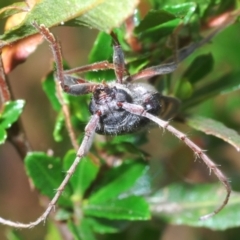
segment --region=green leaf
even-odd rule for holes
[[[23,110],[24,104],[25,106],[25,101],[23,100],[18,100],[14,101],[9,101],[4,104],[4,107],[2,112],[0,116],[0,124],[2,128],[7,128],[11,127],[12,124],[16,121],[17,121]]]
[[[57,117],[54,128],[53,135],[55,141],[58,142],[62,141],[63,139],[63,137],[61,133],[62,130],[65,125],[65,121],[63,112],[61,111],[60,111]]]
[[[199,16],[203,17],[204,13],[205,13],[206,9],[213,5],[211,0],[197,0],[193,1],[179,0],[163,0],[161,1],[157,0],[155,1],[154,1],[158,8],[165,8],[171,12],[173,11],[171,10],[175,8],[178,9],[178,7],[180,12],[178,15],[176,11],[175,14],[179,16],[182,16],[179,14],[183,12],[187,13],[188,8],[190,13],[191,11],[191,5],[193,8],[197,8]],[[184,8],[186,8],[185,10],[184,12]],[[182,8],[182,12],[181,10]]]
[[[163,10],[151,10],[135,29],[135,33],[137,34],[139,38],[143,39],[145,38],[149,38],[153,41],[158,41],[163,37],[168,35],[172,33],[172,32],[179,24],[181,20],[177,18],[173,15]]]
[[[239,79],[240,71],[235,71],[237,72],[231,73],[225,74],[225,75],[210,83],[206,84],[198,89],[194,91],[194,93],[191,98],[190,98],[183,102],[182,107],[183,111],[184,110],[200,103],[203,101],[208,99],[216,95],[220,94],[224,94],[229,92],[234,91],[240,88]]]
[[[223,210],[208,220],[199,220],[200,217],[213,211],[222,203],[226,193],[222,185],[208,184],[191,185],[189,184],[173,184],[164,188],[148,199],[153,216],[163,218],[167,222],[172,224],[193,226],[198,227],[206,227],[215,230],[226,230],[224,229],[240,226],[240,221],[239,217],[240,211],[239,207],[240,195],[239,193],[232,193],[229,202]]]
[[[149,155],[144,151],[139,148],[139,145],[141,145],[147,142],[147,140],[145,132],[140,132],[142,133],[131,134],[116,136],[111,138],[111,141],[108,141],[100,144],[102,149],[107,149],[108,153],[114,155],[122,154],[128,152],[137,157],[144,158]]]
[[[32,180],[37,189],[39,189],[41,193],[47,196],[51,199],[55,195],[56,191],[60,184],[63,180],[64,176],[62,169],[61,163],[59,158],[55,157],[49,156],[42,152],[33,152],[35,153],[30,153],[26,156],[25,161],[25,165],[28,176],[31,177]],[[58,202],[60,205],[69,206],[73,205],[69,199],[70,194],[71,196],[71,192],[68,185],[66,186]]]
[[[80,223],[79,226],[76,226],[72,221],[68,223],[68,226],[72,233],[75,238],[73,239],[78,240],[96,240],[96,239],[93,232],[88,220],[89,219],[83,218]]]
[[[91,226],[89,224],[88,220],[85,218],[83,218],[80,224],[79,228],[80,234],[82,239],[95,240],[96,240],[96,239],[93,233]]]
[[[6,235],[8,240],[23,240],[23,239],[19,233],[19,231],[15,230],[11,230],[9,231],[8,231]]]
[[[131,196],[126,198],[120,199],[116,199],[108,200],[104,202],[95,202],[97,203],[87,202],[89,203],[83,205],[83,210],[86,215],[98,217],[102,217],[110,219],[133,220],[146,220],[150,219],[150,214],[148,205],[146,201],[141,197],[133,196]]]
[[[235,147],[237,151],[240,151],[240,135],[235,131],[227,127],[220,122],[219,122],[215,120],[206,118],[199,116],[192,116],[194,117],[187,118],[187,124],[194,128],[203,132],[206,134],[212,135],[221,139],[222,139],[230,144]]]
[[[92,182],[96,177],[100,167],[93,163],[92,159],[90,157],[86,156],[81,160],[74,173],[70,180],[70,183],[72,187],[73,191],[73,195],[71,198],[75,201],[80,201],[82,198],[85,192]],[[63,161],[64,163],[64,168],[66,172],[69,169],[76,157],[76,153],[73,149],[66,154]]]
[[[97,38],[94,43],[94,45],[89,55],[89,63],[93,63],[105,60],[112,62],[113,51],[112,44],[112,40],[111,36],[103,32],[102,32],[100,33],[99,33]],[[111,80],[115,79],[115,74],[113,70],[105,70],[107,71],[89,72],[86,75],[88,80],[94,80],[100,82],[107,80]]]
[[[0,144],[2,144],[6,141],[7,137],[7,133],[4,128],[0,125]]]
[[[174,95],[178,98],[184,100],[182,99],[187,99],[192,96],[193,92],[193,87],[191,83],[186,79],[182,78],[184,79],[179,80],[176,85],[175,88],[175,93]]]
[[[73,212],[68,210],[70,209],[59,208],[56,212],[54,218],[56,221],[66,221],[72,218],[73,213],[71,213]]]
[[[71,96],[70,95],[68,96],[69,98],[71,113],[72,114],[71,119],[74,126],[78,127],[81,132],[83,132],[87,122],[89,121],[90,113],[89,108],[90,94],[88,95],[83,95],[79,97]]]
[[[95,232],[103,234],[106,233],[115,233],[119,231],[119,228],[116,226],[114,226],[115,221],[114,223],[112,220],[101,219],[95,218],[93,218],[88,217],[84,219],[87,220],[89,224]]]
[[[136,144],[131,143],[127,141],[125,142],[122,141],[120,144],[117,144],[113,142],[108,142],[101,144],[101,147],[107,149],[109,154],[113,155],[117,155],[122,153],[123,154],[127,152],[132,153],[130,154],[135,155],[142,158],[149,155],[146,152],[140,149],[139,148]]]
[[[141,132],[139,133],[133,134],[129,134],[116,136],[111,139],[111,143],[116,144],[121,144],[126,142],[131,143],[137,145],[141,145],[147,143],[147,141],[148,141],[145,133]]]
[[[55,111],[60,111],[61,107],[62,108],[61,104],[58,99],[56,89],[56,84],[54,78],[53,72],[52,72],[48,74],[44,81],[42,81],[42,87],[48,98],[52,106]]]
[[[68,228],[71,232],[74,238],[74,240],[81,240],[86,239],[88,238],[84,238],[82,239],[79,232],[79,228],[72,222],[74,221],[68,221]]]
[[[60,232],[57,227],[55,223],[54,225],[54,223],[49,221],[47,225],[47,233],[44,239],[45,240],[51,240],[55,239],[62,240],[62,238]]]
[[[157,27],[162,24],[170,21],[175,19],[176,17],[172,14],[166,11],[162,10],[150,10],[144,18],[135,29],[135,33],[139,34],[149,30],[150,29]]]
[[[103,203],[110,199],[114,199],[120,196],[121,194],[126,195],[126,191],[133,186],[137,179],[141,177],[145,172],[146,167],[145,165],[141,163],[131,162],[125,162],[119,167],[110,170],[105,176],[105,179],[106,185],[102,186],[101,187],[100,189],[92,194],[89,199],[89,203],[93,204],[96,203]]]
[[[127,194],[132,195],[141,196],[145,196],[151,193],[152,191],[152,183],[154,178],[153,177],[150,173],[149,169],[151,168],[148,166],[147,165],[143,172],[141,176],[137,179],[133,186],[127,191]],[[158,168],[157,172],[158,170],[158,174],[159,173],[159,169]]]
[[[202,79],[209,73],[213,70],[214,61],[213,57],[211,53],[207,54],[201,55],[194,59],[194,60],[186,71],[183,75],[183,78],[185,78],[192,83],[195,83]]]
[[[163,9],[168,12],[175,15],[176,17],[181,18],[183,19],[184,23],[185,24],[189,23],[193,15],[197,8],[197,4],[194,2],[187,2],[178,4],[165,5]]]
[[[150,56],[148,55],[146,56],[141,56],[141,57],[139,56],[133,59],[128,59],[128,71],[132,74],[138,73],[141,70],[149,64],[150,60],[149,61]]]
[[[0,10],[0,19],[2,18],[6,18],[14,14],[16,14],[24,11],[23,10],[23,9],[27,10],[27,6],[26,2],[15,2],[17,3],[13,3],[13,4],[8,6],[1,9]]]
[[[110,170],[105,176],[103,183],[105,182],[105,185],[101,185],[99,190],[93,193],[88,200],[84,203],[83,207],[85,214],[92,216],[101,217],[112,219],[144,220],[150,218],[148,206],[145,200],[141,197],[133,196],[134,190],[130,188],[135,185],[138,179],[141,179],[141,176],[145,175],[146,171],[146,167],[143,163],[130,162],[126,162],[119,167]]]
[[[33,34],[38,31],[31,25],[35,21],[39,24],[43,24],[47,27],[66,24],[65,23],[70,20],[75,19],[75,20],[68,24],[75,25],[85,25],[89,27],[108,32],[112,29],[119,26],[124,20],[132,14],[134,10],[138,3],[138,0],[134,0],[130,1],[126,0],[119,1],[115,0],[84,0],[86,1],[72,0],[65,1],[59,0],[43,0],[36,3],[34,7],[30,10],[21,24],[12,29],[11,29],[4,34],[0,36],[0,39],[7,42],[9,44],[22,38]]]

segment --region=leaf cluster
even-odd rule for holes
[[[157,77],[147,80],[164,94],[176,97],[181,100],[181,107],[175,120],[217,138],[209,138],[211,142],[207,148],[220,149],[224,142],[216,139],[221,139],[240,150],[240,135],[232,128],[239,125],[229,117],[238,111],[239,79],[240,74],[237,61],[239,54],[238,49],[222,49],[220,40],[231,43],[236,27],[231,26],[215,38],[219,38],[219,44],[206,42],[206,46],[187,57],[182,49],[189,49],[192,43],[201,42],[207,35],[203,28],[210,28],[211,22],[223,15],[238,8],[237,0],[199,0],[195,1],[181,0],[151,0],[141,3],[137,9],[138,1],[117,1],[113,0],[103,1],[94,0],[84,1],[71,0],[63,1],[41,0],[30,9],[21,23],[0,35],[1,45],[5,46],[36,33],[36,29],[31,25],[33,21],[52,27],[59,25],[87,27],[96,29],[100,31],[89,55],[89,63],[105,60],[112,61],[112,50],[111,37],[107,34],[113,29],[117,34],[126,56],[126,63],[130,73],[134,74],[149,66],[171,61],[174,54],[172,37],[179,25],[183,25],[177,36],[178,37],[180,68],[171,75]],[[168,172],[164,163],[155,163],[157,170],[150,163],[153,157],[140,147],[148,142],[146,132],[141,132],[133,135],[106,137],[103,142],[95,141],[90,152],[80,163],[58,202],[55,220],[65,223],[75,240],[85,240],[121,238],[132,239],[158,239],[167,224],[178,224],[199,227],[205,227],[215,230],[223,230],[240,226],[238,204],[240,200],[239,188],[232,194],[229,204],[217,215],[206,221],[199,221],[199,217],[214,210],[222,200],[225,193],[223,187],[216,183],[200,184],[184,183],[176,177],[167,176]],[[75,150],[69,150],[63,157],[51,156],[43,152],[32,152],[26,155],[24,162],[27,174],[41,195],[52,198],[75,157]],[[66,120],[57,92],[53,71],[47,75],[42,83],[42,87],[56,113],[56,119],[53,134],[54,140],[60,144],[64,140]],[[90,116],[88,109],[89,96],[73,97],[64,94],[63,99],[70,110],[72,126],[79,135],[79,145],[84,133],[84,127]],[[4,103],[0,116],[0,144],[7,140],[7,131],[23,112],[24,100],[17,100]],[[186,159],[178,165],[180,175],[190,172],[188,164],[188,150],[174,146],[167,158]],[[89,72],[84,77],[89,80],[99,82],[114,80],[114,73],[111,69],[107,71]],[[29,8],[25,3],[14,4],[0,10],[0,17],[5,18]],[[231,98],[227,104],[217,108],[213,99],[224,97],[231,92]],[[231,52],[231,68],[227,67],[222,55]],[[130,32],[126,20],[131,14],[134,26]],[[18,233],[12,232],[8,235],[10,240],[21,239]],[[49,230],[48,237],[56,235],[54,226],[55,231]],[[142,8],[149,8],[147,14],[142,15]],[[199,137],[197,141],[201,142],[203,138]],[[172,140],[165,140],[166,144]]]

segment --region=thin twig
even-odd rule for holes
[[[10,90],[9,90],[6,78],[4,71],[4,69],[2,60],[2,56],[0,53],[0,98],[1,104],[5,104],[4,103],[11,100]]]
[[[7,130],[7,140],[9,140],[15,148],[19,154],[22,160],[23,160],[28,152],[31,151],[31,148],[20,119],[19,119],[8,129]],[[8,101],[10,101],[14,99],[9,83],[5,74],[4,71],[1,55],[0,56],[0,96],[1,104],[3,104]]]
[[[70,112],[68,106],[64,100],[63,96],[63,92],[61,87],[58,81],[55,81],[56,85],[57,95],[60,102],[62,106],[62,110],[64,115],[66,126],[72,145],[76,151],[77,149],[78,151],[78,145],[77,140],[72,124],[71,125]]]

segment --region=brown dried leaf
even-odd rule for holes
[[[36,47],[42,42],[42,37],[38,34],[36,34],[16,42],[12,45],[8,45],[3,48],[2,53],[2,59],[5,72],[7,74],[13,70],[17,65],[25,61],[30,54],[35,51]],[[5,26],[5,30],[11,29],[12,28],[18,25],[24,20],[27,13],[28,12],[22,12],[13,15],[10,17],[8,19]],[[27,5],[32,8],[37,1],[36,1],[30,0],[32,1],[27,1]]]

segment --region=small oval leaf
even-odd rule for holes
[[[7,135],[7,134],[4,128],[0,125],[0,144],[2,144],[6,141]]]
[[[55,194],[57,189],[62,181],[63,181],[64,175],[62,171],[62,166],[59,158],[55,157],[49,156],[42,152],[34,152],[28,154],[25,159],[25,165],[28,176],[30,176],[36,188],[40,190],[42,194],[47,195],[51,199]],[[71,202],[69,198],[71,191],[68,185],[67,185],[64,190],[59,200],[59,204],[66,206],[71,206]]]
[[[0,116],[0,124],[2,127],[3,128],[7,128],[11,127],[12,124],[18,119],[21,114],[23,110],[24,104],[25,106],[25,101],[23,100],[18,100],[14,101],[9,101],[4,104],[4,108]]]
[[[109,200],[105,202],[99,203],[89,203],[83,206],[84,213],[91,216],[109,218],[107,219],[136,220],[146,220],[150,219],[150,214],[149,207],[146,201],[141,197],[133,196],[131,196],[126,198],[120,199],[115,199]]]
[[[239,153],[240,149],[240,135],[234,130],[227,127],[223,124],[222,123],[215,120],[206,118],[199,116],[193,116],[187,119],[187,124],[196,129],[205,133],[206,134],[212,135],[221,139],[227,142],[233,146],[234,146]]]
[[[229,202],[221,212],[206,220],[200,220],[199,217],[209,213],[216,209],[216,208],[225,196],[225,193],[223,187],[216,184],[200,184],[196,185],[186,184],[173,184],[164,188],[147,200],[150,205],[153,216],[163,218],[167,222],[172,224],[185,225],[199,227],[206,227],[215,230],[223,230],[234,227],[240,226],[240,221],[239,217],[240,211],[239,207],[240,197],[240,193],[232,193]]]
[[[85,192],[95,178],[98,172],[99,168],[92,160],[89,156],[85,156],[80,162],[75,171],[75,172],[71,178],[70,181],[73,191],[73,195],[72,197],[74,201],[78,201],[81,200]],[[68,151],[64,158],[63,162],[65,171],[67,171],[70,167],[76,157],[76,151],[74,150],[70,150],[72,151]]]

